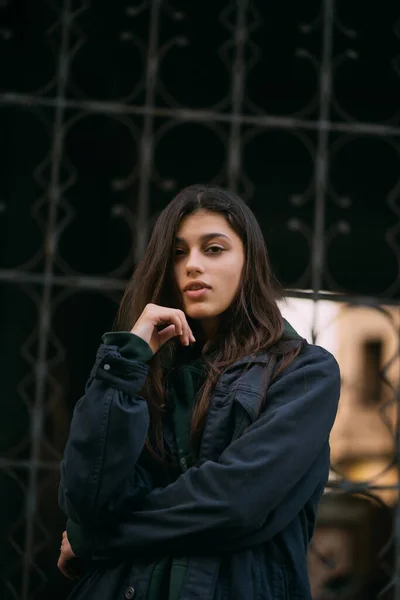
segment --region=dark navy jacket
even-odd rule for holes
[[[340,390],[339,368],[333,356],[322,348],[305,343],[300,355],[276,378],[272,378],[276,363],[269,354],[239,360],[221,376],[213,394],[202,440],[198,466],[191,468],[168,485],[160,488],[155,473],[151,474],[139,463],[149,423],[147,404],[139,395],[149,368],[146,363],[124,359],[115,346],[101,346],[84,395],[76,406],[61,468],[60,506],[68,516],[81,524],[92,543],[93,566],[76,587],[71,599],[121,600],[125,598],[146,599],[147,587],[155,564],[160,557],[186,555],[190,557],[181,600],[310,600],[310,594],[306,564],[307,548],[314,530],[317,507],[327,481],[329,469],[329,436],[336,414]],[[173,436],[166,420],[165,443],[174,451]],[[265,381],[271,382],[265,397]]]

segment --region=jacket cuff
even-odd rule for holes
[[[131,360],[147,362],[153,357],[153,353],[149,345],[141,337],[129,332],[108,332],[103,335],[102,341],[106,345],[117,347],[122,357]]]
[[[86,557],[91,557],[91,544],[89,539],[84,536],[82,529],[79,524],[76,523],[69,518],[66,525],[67,536],[72,550],[77,557],[85,558]]]

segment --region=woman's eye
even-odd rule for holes
[[[178,256],[182,256],[184,254],[184,250],[182,249],[177,248],[176,250],[175,248],[175,255]]]
[[[218,254],[224,251],[224,249],[220,247],[216,246],[212,246],[208,248],[207,248],[206,252],[208,252],[212,254]]]

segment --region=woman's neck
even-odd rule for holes
[[[215,335],[217,331],[218,326],[218,322],[217,318],[211,318],[209,319],[204,319],[200,321],[201,335],[204,343],[212,340]]]

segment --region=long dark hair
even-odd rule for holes
[[[199,447],[212,392],[222,371],[243,356],[253,355],[271,348],[281,340],[285,324],[276,302],[282,296],[282,290],[271,270],[266,247],[260,227],[253,213],[244,201],[230,191],[212,185],[193,185],[181,191],[167,206],[160,215],[154,227],[148,246],[127,287],[119,309],[117,324],[119,330],[130,330],[148,303],[177,308],[182,308],[174,287],[173,266],[176,234],[182,218],[201,209],[212,211],[224,215],[229,224],[241,239],[245,250],[245,259],[242,276],[242,281],[235,299],[227,311],[220,318],[218,331],[215,337],[204,345],[202,352],[208,369],[207,381],[200,391],[193,413],[191,427],[191,440],[195,452]],[[162,415],[166,400],[164,382],[163,355],[169,352],[173,360],[177,347],[177,340],[171,340],[153,357],[143,393],[148,403],[151,420],[150,435],[146,444],[149,451],[155,456],[165,457],[162,430]],[[279,371],[285,368],[298,355],[298,350],[292,350],[284,356]],[[196,324],[189,321],[195,332]],[[209,359],[211,349],[213,360]]]

